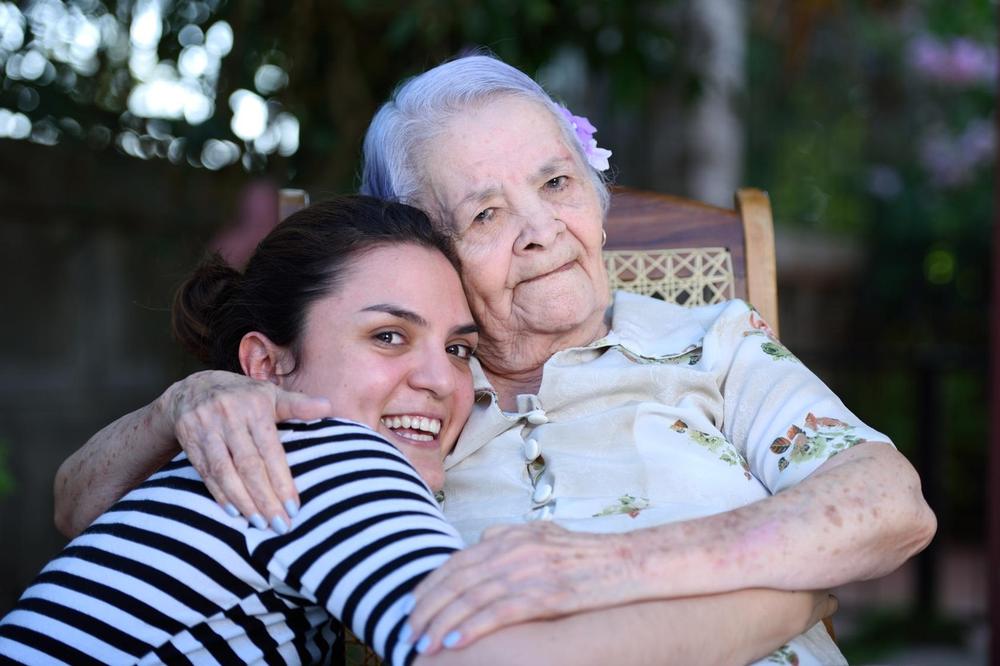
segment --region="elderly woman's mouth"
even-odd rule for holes
[[[383,416],[380,420],[382,424],[396,435],[403,438],[417,442],[429,442],[434,440],[437,434],[441,431],[442,423],[440,419],[417,415],[395,415],[391,416]]]
[[[570,261],[561,265],[554,269],[522,281],[522,284],[536,281],[570,270],[576,262],[574,261]]]

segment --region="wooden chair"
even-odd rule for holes
[[[611,286],[690,306],[715,303],[734,298],[741,298],[753,304],[777,335],[778,317],[774,239],[771,209],[767,194],[757,189],[740,189],[735,196],[735,210],[721,208],[682,198],[615,187],[606,225],[607,239],[604,250]]]

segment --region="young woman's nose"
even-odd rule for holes
[[[429,391],[437,397],[442,398],[448,396],[455,390],[456,382],[454,360],[444,349],[424,352],[411,371],[409,380],[412,387],[416,389]]]

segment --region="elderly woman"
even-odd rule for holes
[[[462,266],[463,285],[481,334],[474,374],[477,399],[471,418],[446,463],[444,513],[470,541],[488,526],[479,544],[457,555],[419,586],[409,629],[429,654],[443,644],[458,647],[502,625],[646,600],[705,595],[749,588],[818,589],[886,574],[928,544],[936,523],[921,495],[917,473],[883,435],[863,424],[811,373],[778,343],[751,307],[739,301],[689,310],[631,294],[609,295],[602,257],[602,222],[609,196],[598,167],[605,166],[583,123],[558,106],[531,78],[491,57],[475,56],[443,64],[405,83],[374,118],[365,141],[364,193],[416,204],[452,234]],[[173,386],[156,402],[110,425],[63,465],[57,478],[57,522],[73,532],[160,460],[174,453],[176,435],[218,499],[250,515],[292,519],[297,501],[270,425],[276,418],[315,416],[323,405],[219,375],[198,375]],[[819,626],[783,648],[801,663],[834,663],[842,658]]]

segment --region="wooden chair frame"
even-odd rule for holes
[[[773,224],[770,203],[766,192],[750,188],[740,189],[735,196],[735,211],[673,196],[615,187],[606,225],[607,241],[604,250],[611,271],[613,261],[634,252],[644,253],[666,266],[663,254],[680,253],[681,260],[671,266],[679,265],[685,275],[663,276],[665,286],[672,280],[690,280],[690,272],[702,269],[708,262],[728,259],[729,282],[724,289],[714,276],[705,288],[710,294],[691,293],[689,289],[666,286],[656,291],[661,297],[683,304],[699,304],[739,297],[752,303],[777,334],[778,318],[776,272]],[[687,261],[687,253],[701,251],[698,262]],[[648,292],[656,287],[646,284],[639,292]],[[623,281],[627,289],[630,274]]]

